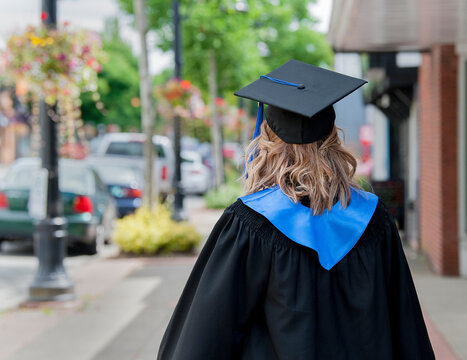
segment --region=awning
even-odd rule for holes
[[[371,52],[384,51],[425,50],[436,44],[456,43],[467,42],[467,0],[334,0],[328,37],[335,51],[342,52]]]

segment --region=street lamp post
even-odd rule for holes
[[[181,157],[180,153],[181,149],[181,120],[179,116],[175,114],[174,121],[174,139],[175,161],[175,168],[174,185],[175,193],[173,213],[172,216],[174,220],[179,221],[187,219],[184,210],[184,195],[181,186]],[[174,74],[176,79],[181,79],[181,40],[180,23],[181,21],[179,7],[179,1],[175,0],[173,2],[173,15],[174,37],[174,53],[175,65]]]
[[[56,109],[49,105],[42,99],[40,108],[41,156],[46,182],[46,206],[44,218],[36,221],[36,227],[34,235],[34,246],[36,255],[39,261],[39,265],[33,281],[29,289],[30,301],[62,301],[74,299],[74,287],[65,270],[63,262],[66,250],[66,220],[63,216],[63,211],[60,197],[59,182],[57,140],[57,125],[53,118]],[[56,0],[42,0],[42,22],[48,27],[53,29],[56,25],[57,11]]]
[[[180,152],[181,148],[180,144],[181,132],[181,121],[179,116],[175,114],[174,121],[174,139],[175,161],[175,168],[174,185],[175,193],[173,213],[172,215],[173,219],[178,221],[186,219],[186,216],[183,205],[184,199],[183,189],[181,187],[181,159]],[[182,64],[181,59],[181,32],[180,30],[181,20],[179,8],[179,1],[173,0],[173,16],[174,38],[174,53],[175,65],[174,74],[176,79],[181,79],[181,68]],[[248,5],[246,0],[237,0],[235,4],[235,10],[238,12],[248,12]],[[220,147],[218,152],[221,152],[222,143],[220,137],[218,141]],[[216,163],[219,172],[222,165],[222,157],[220,163],[221,164]],[[214,100],[217,95],[217,89],[212,96]],[[216,83],[217,80],[213,77],[214,81],[210,81],[210,83]]]

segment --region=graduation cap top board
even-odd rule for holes
[[[258,137],[263,117],[263,104],[269,105],[266,111],[266,121],[273,131],[286,143],[301,144],[311,143],[324,138],[330,133],[334,125],[335,113],[332,105],[359,88],[367,82],[364,80],[348,76],[295,60],[289,60],[288,62],[266,75],[262,75],[259,79],[235,92],[237,96],[260,102],[254,137]]]

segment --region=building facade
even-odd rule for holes
[[[389,124],[390,179],[399,179],[403,182],[405,233],[410,243],[420,247],[428,257],[435,272],[444,275],[467,275],[467,119],[467,0],[426,1],[408,0],[334,0],[330,27],[329,38],[336,52],[358,52],[368,59],[367,75],[370,81],[370,89],[366,100],[385,115]]]

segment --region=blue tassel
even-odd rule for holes
[[[259,105],[258,109],[256,122],[255,129],[253,137],[253,141],[256,137],[258,137],[260,133],[261,127],[263,120],[263,112],[264,106],[262,102],[260,102]]]

